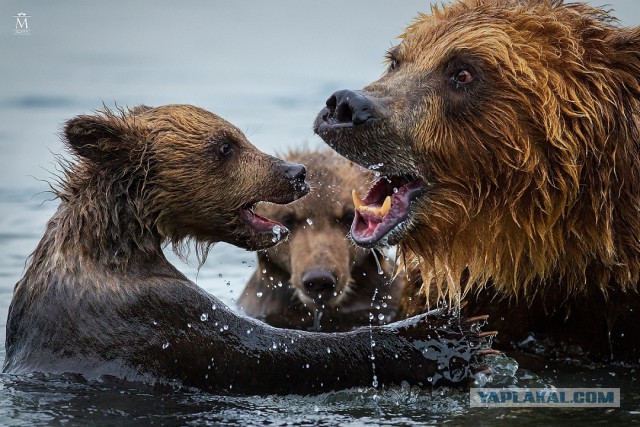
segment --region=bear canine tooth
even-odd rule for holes
[[[387,196],[385,199],[383,204],[380,210],[381,216],[383,216],[383,217],[388,213],[391,208],[392,204],[392,201],[390,196]]]
[[[358,194],[355,189],[353,190],[352,191],[352,196],[355,209],[360,210],[360,207],[364,205],[364,202],[363,202]]]

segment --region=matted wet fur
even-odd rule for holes
[[[462,320],[436,312],[384,327],[365,328],[344,334],[318,334],[274,328],[256,320],[240,316],[190,281],[166,260],[161,247],[164,242],[180,243],[191,237],[204,249],[220,240],[248,249],[262,249],[273,245],[289,233],[282,225],[252,213],[257,202],[288,203],[307,193],[304,166],[284,162],[257,150],[237,128],[212,113],[193,106],[171,105],[156,108],[138,107],[133,110],[79,116],[67,122],[64,131],[65,143],[76,159],[66,166],[57,193],[60,203],[13,294],[7,322],[5,373],[16,374],[40,372],[52,375],[79,374],[88,380],[108,378],[157,385],[195,387],[212,392],[246,394],[307,393],[372,384],[371,339],[375,340],[376,373],[380,384],[421,384],[465,384],[481,355],[493,351],[486,349],[487,333],[480,333],[477,323],[485,317]]]
[[[606,12],[582,3],[566,3],[560,0],[461,0],[419,16],[388,54],[389,68],[382,78],[359,91],[337,91],[316,120],[316,132],[337,151],[363,166],[383,162],[382,172],[389,177],[403,176],[420,188],[405,222],[386,235],[387,243],[401,242],[401,252],[409,267],[422,277],[407,289],[404,313],[416,313],[441,298],[454,305],[467,297],[469,312],[490,311],[504,348],[523,339],[530,332],[578,345],[584,354],[598,358],[640,359],[640,299],[637,292],[640,275],[640,27],[623,28]],[[363,236],[362,241],[372,244],[376,237]]]
[[[309,195],[289,205],[263,205],[257,208],[257,213],[281,221],[291,232],[289,239],[281,244],[258,253],[256,269],[237,303],[248,314],[274,326],[327,332],[351,330],[359,326],[388,323],[396,315],[404,282],[404,274],[394,275],[394,263],[389,261],[383,251],[362,249],[353,244],[347,237],[354,214],[351,192],[354,188],[362,191],[375,175],[327,149],[320,151],[306,148],[291,151],[284,157],[286,161],[306,164],[307,178],[311,191]],[[379,274],[375,257],[378,259],[383,274]]]

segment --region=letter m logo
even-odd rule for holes
[[[28,24],[28,18],[29,16],[23,13],[19,13],[15,16],[16,20],[16,24],[15,29],[18,30],[27,30],[29,29]]]

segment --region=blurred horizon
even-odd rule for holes
[[[5,0],[0,7],[0,118],[0,186],[44,187],[38,180],[52,178],[46,171],[55,161],[53,153],[66,155],[58,135],[63,122],[73,117],[103,107],[189,103],[208,109],[238,126],[258,148],[274,154],[305,143],[313,147],[322,143],[311,131],[312,122],[328,96],[337,89],[361,87],[382,75],[384,53],[419,11],[428,12],[430,2],[425,0],[406,0],[399,2],[368,0],[311,2],[294,0],[213,2],[159,0],[95,2],[72,0],[59,1]],[[639,4],[634,0],[608,0],[623,25],[640,24]],[[14,36],[15,14],[28,13],[30,36]]]

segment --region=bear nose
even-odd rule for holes
[[[291,163],[286,163],[285,168],[285,175],[290,179],[296,181],[304,181],[306,176],[306,169],[304,165]]]
[[[337,279],[332,273],[326,270],[318,269],[313,269],[305,272],[302,276],[302,283],[304,288],[308,294],[321,298],[323,294],[332,291],[337,286]]]
[[[329,112],[329,116],[339,123],[351,123],[355,125],[361,124],[374,117],[373,114],[373,102],[366,96],[357,92],[349,90],[341,90],[336,92],[326,100],[326,105]]]

